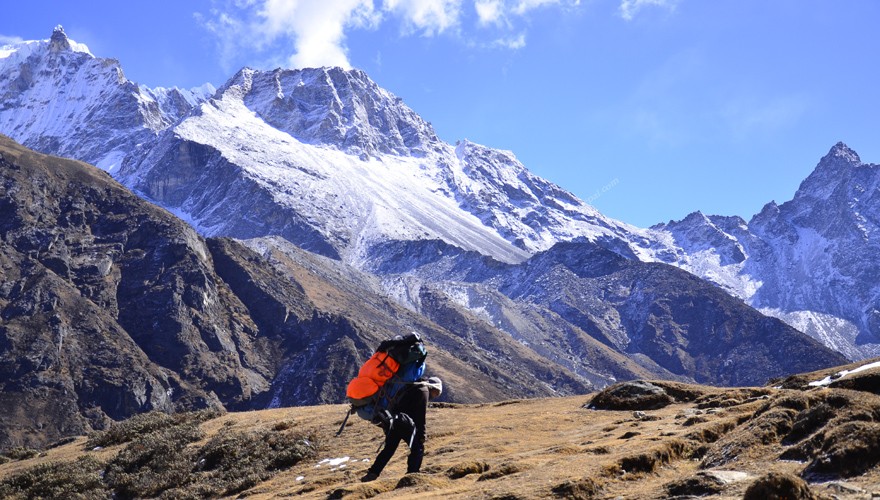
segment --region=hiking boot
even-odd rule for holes
[[[369,471],[361,478],[360,482],[370,482],[376,480],[379,476],[380,475],[371,471]]]

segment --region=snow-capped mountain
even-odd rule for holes
[[[880,165],[862,163],[858,155],[843,143],[837,143],[821,160],[808,178],[802,182],[793,199],[780,205],[770,202],[747,223],[743,219],[727,217],[707,217],[699,213],[692,214],[682,221],[656,226],[656,230],[670,234],[684,254],[668,261],[720,284],[766,314],[776,316],[853,359],[858,359],[880,355],[880,244]]]
[[[187,220],[204,235],[249,238],[277,235],[303,248],[371,272],[390,275],[417,272],[420,278],[472,277],[480,258],[514,265],[567,240],[594,243],[630,259],[673,264],[710,281],[751,304],[785,320],[854,359],[876,353],[875,268],[869,257],[876,246],[873,192],[875,168],[867,168],[838,146],[820,165],[823,178],[807,179],[793,201],[778,207],[772,204],[749,222],[737,217],[705,216],[697,212],[682,221],[641,229],[606,217],[567,191],[530,173],[512,154],[465,141],[452,145],[439,139],[429,123],[361,71],[332,68],[261,71],[243,68],[215,93],[210,86],[190,91],[147,88],[126,80],[116,60],[96,58],[57,27],[50,40],[4,46],[0,51],[0,132],[42,152],[85,160],[109,171],[129,188]],[[385,282],[389,294],[407,302],[408,287],[392,275]]]
[[[497,151],[462,140],[456,147],[439,140],[431,127],[399,99],[376,85],[361,70],[320,69],[259,71],[245,68],[187,117],[132,154],[118,175],[122,182],[192,221],[206,235],[224,234],[242,238],[278,234],[307,249],[363,266],[372,246],[383,242],[439,240],[507,262],[518,262],[560,240],[578,237],[620,239],[636,229],[606,218],[569,193],[531,174],[510,152]]]
[[[59,26],[50,39],[5,46],[0,54],[0,107],[0,132],[42,152],[81,159],[110,171],[126,185],[190,221],[206,235],[227,235],[243,238],[279,234],[305,248],[361,265],[375,243],[438,240],[506,262],[518,262],[558,241],[581,237],[602,242],[632,256],[643,251],[629,240],[644,240],[641,230],[605,217],[566,191],[530,173],[510,152],[495,150],[466,141],[453,145],[441,141],[429,125],[397,97],[376,85],[363,71],[332,68],[262,71],[243,69],[208,100],[209,87],[188,91],[147,88],[126,80],[117,60],[94,58],[85,46],[69,40]]]
[[[70,40],[60,26],[55,28],[50,39],[26,42],[0,47],[0,131],[26,146],[53,154],[83,160],[112,172],[120,167],[122,159],[137,146],[182,117],[214,90],[210,85],[191,90],[157,88],[150,89],[127,80],[118,61],[94,57],[85,45]]]

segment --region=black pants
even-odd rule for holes
[[[412,446],[407,461],[407,473],[419,472],[422,462],[424,454],[424,434],[417,431],[414,437],[411,429],[399,427],[391,429],[387,434],[383,448],[370,468],[369,471],[379,475],[384,468],[396,452],[401,442],[407,443],[412,438]]]
[[[401,441],[408,442],[412,437],[412,445],[407,462],[407,473],[419,472],[421,467],[424,454],[424,445],[426,437],[426,412],[428,401],[428,389],[423,386],[410,386],[402,395],[398,403],[393,410],[396,413],[405,413],[411,418],[415,428],[414,436],[411,428],[398,427],[387,431],[383,450],[378,455],[373,465],[369,468],[369,472],[379,475],[395,453]]]

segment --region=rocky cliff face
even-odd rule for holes
[[[300,246],[365,269],[375,260],[375,248],[387,242],[438,240],[506,262],[517,262],[561,239],[585,235],[626,248],[623,239],[633,228],[606,218],[561,188],[531,174],[511,153],[496,151],[463,140],[456,148],[439,140],[429,125],[397,98],[376,85],[363,72],[324,68],[317,69],[262,71],[243,69],[211,98],[178,123],[144,145],[127,159],[117,177],[126,185],[190,219],[204,234],[249,238],[277,234]]]
[[[250,391],[251,381],[234,367],[217,359],[227,355],[233,338],[254,330],[247,322],[208,323],[207,316],[217,311],[223,291],[209,277],[210,257],[203,241],[191,229],[154,207],[142,203],[104,173],[84,165],[34,154],[3,138],[1,165],[4,213],[0,227],[3,250],[2,323],[1,330],[4,422],[20,426],[24,436],[5,434],[0,441],[47,439],[101,425],[106,418],[119,418],[152,408],[167,410],[219,404],[217,393],[239,399]],[[31,414],[43,420],[35,427],[21,422]],[[205,387],[217,381],[218,393]]]
[[[403,103],[401,99],[381,88],[360,70],[346,71],[338,68],[296,70],[278,69],[266,72],[243,69],[220,90],[233,89],[242,91],[245,106],[274,128],[286,133],[304,143],[330,146],[356,156],[366,157],[386,154],[423,157],[431,151],[440,151],[441,143],[431,126]]]

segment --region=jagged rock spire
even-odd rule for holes
[[[53,30],[52,35],[50,39],[50,50],[57,51],[70,50],[71,46],[68,38],[61,25],[57,25]]]
[[[823,160],[827,159],[840,158],[850,163],[858,164],[862,163],[857,153],[842,142],[839,142],[831,148],[829,152]]]

